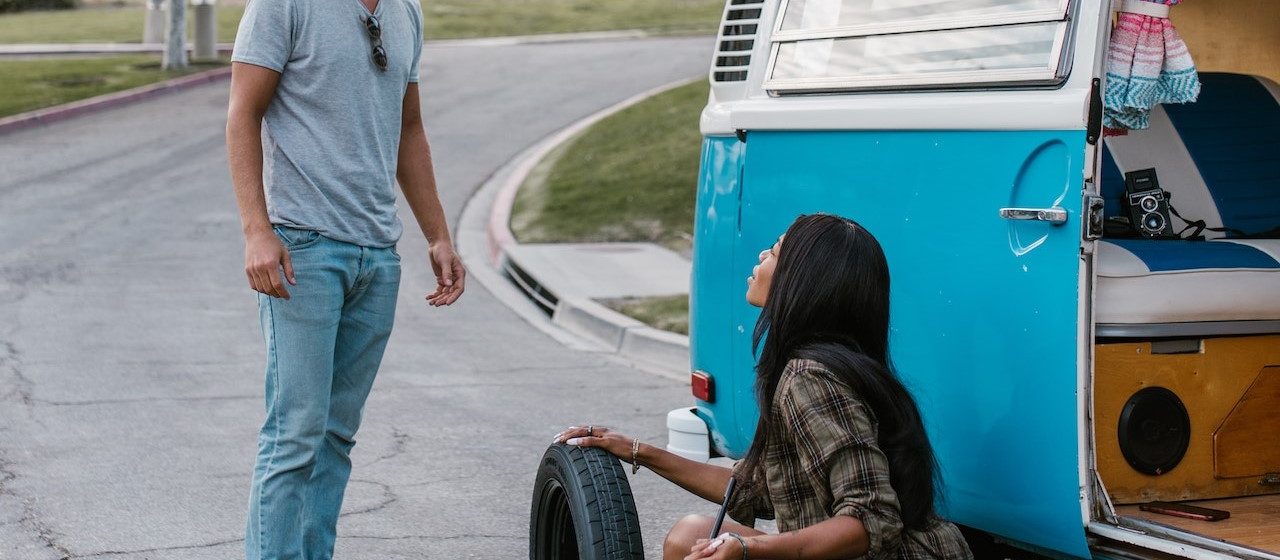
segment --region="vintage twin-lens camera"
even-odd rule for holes
[[[1164,190],[1160,188],[1155,168],[1132,171],[1125,174],[1126,192],[1128,199],[1131,224],[1134,230],[1144,238],[1171,238],[1176,237],[1171,224],[1168,199]]]

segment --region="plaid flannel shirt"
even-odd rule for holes
[[[735,466],[734,473],[739,482],[729,510],[731,518],[751,526],[756,518],[776,519],[780,532],[795,531],[841,514],[859,518],[871,540],[865,559],[969,559],[973,557],[956,526],[935,517],[921,530],[904,531],[896,495],[890,484],[888,460],[877,444],[877,426],[872,412],[851,389],[818,362],[792,359],[785,367],[770,411],[781,431],[766,447],[761,468],[753,473],[742,472],[742,462]]]

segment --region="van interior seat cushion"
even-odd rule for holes
[[[1280,226],[1280,97],[1280,89],[1270,80],[1240,74],[1206,73],[1201,76],[1203,88],[1199,99],[1196,103],[1167,105],[1165,110],[1207,186],[1225,226],[1248,233],[1264,232]]]
[[[1096,322],[1104,324],[1143,324],[1220,321],[1280,320],[1280,239],[1220,240],[1212,241],[1112,239],[1098,242],[1097,255],[1098,287],[1095,296]]]

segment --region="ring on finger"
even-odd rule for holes
[[[587,436],[590,437],[594,437],[594,426],[590,424],[587,428]]]

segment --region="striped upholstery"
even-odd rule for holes
[[[1266,83],[1251,76],[1218,73],[1204,75],[1201,97],[1196,103],[1166,106],[1165,110],[1204,180],[1225,226],[1249,233],[1269,231],[1280,225],[1280,101],[1277,97],[1280,91],[1273,82]]]
[[[1280,239],[1191,241],[1169,240],[1125,240],[1099,241],[1097,252],[1097,281],[1095,317],[1098,324],[1151,324],[1232,321],[1280,321]]]
[[[1248,233],[1264,232],[1280,226],[1280,86],[1266,79],[1235,74],[1203,73],[1201,98],[1196,103],[1158,107],[1151,114],[1151,128],[1107,139],[1103,155],[1102,186],[1107,215],[1127,215],[1123,172],[1154,167],[1174,207],[1188,219],[1202,219],[1211,227],[1228,227]],[[1210,241],[1109,239],[1099,242],[1097,268],[1098,283],[1095,315],[1099,324],[1140,324],[1259,320],[1280,320],[1280,239],[1233,239],[1234,233],[1205,232]],[[1183,224],[1174,217],[1175,231]]]

